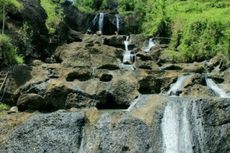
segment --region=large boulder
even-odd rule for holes
[[[17,106],[20,111],[31,110],[43,110],[45,106],[45,102],[42,96],[35,94],[23,94],[25,95],[21,95],[18,100],[17,102]]]
[[[87,135],[84,141],[85,142],[85,146],[83,150],[85,152],[112,152],[116,153],[131,152],[140,152],[151,153],[153,149],[152,147],[151,134],[151,130],[148,126],[147,124],[140,120],[130,116],[124,117],[119,116],[119,120],[114,123],[113,122],[113,116],[108,114],[103,114],[95,125],[95,126],[89,135]]]
[[[59,111],[54,113],[48,114],[38,114],[32,117],[25,123],[13,132],[2,147],[0,147],[0,152],[15,152],[19,153],[32,152],[46,152],[67,153],[72,152],[76,153],[80,151],[80,146],[83,135],[83,127],[85,123],[85,118],[83,113],[74,112],[74,113],[63,112]]]

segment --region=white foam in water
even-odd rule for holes
[[[219,97],[226,98],[230,98],[230,97],[223,89],[219,88],[217,84],[211,79],[206,78],[206,82],[207,86],[215,92],[215,94],[219,96]]]
[[[181,128],[180,130],[180,134],[179,139],[180,137],[179,149],[181,153],[193,153],[191,137],[190,128],[190,124],[188,118],[188,111],[187,113],[189,104],[188,102],[183,102],[182,107],[183,105],[183,110],[181,116],[180,114],[181,120],[182,123],[180,124]]]
[[[117,32],[119,32],[120,28],[120,18],[118,14],[115,15],[116,19],[116,24]]]
[[[130,63],[131,61],[131,51],[125,51],[123,57],[123,63],[128,62]]]
[[[183,102],[182,104],[175,102],[169,102],[166,107],[164,113],[164,115],[162,121],[161,126],[163,137],[163,152],[166,153],[193,153],[191,137],[190,128],[190,126],[187,114],[189,103],[187,102]]]
[[[152,47],[156,46],[155,40],[154,42],[152,38],[151,37],[148,41],[148,45],[144,47],[144,52],[149,52]]]
[[[132,64],[135,60],[135,53],[134,51],[130,51],[128,47],[130,43],[129,36],[126,36],[126,40],[124,42],[125,47],[125,51],[123,55],[123,63],[121,64],[121,68],[123,69],[130,70],[134,70],[134,68]]]
[[[135,70],[133,66],[134,65],[123,64],[123,62],[120,66],[121,69],[128,70]]]
[[[102,34],[103,33],[104,19],[104,13],[100,13],[99,16],[99,22],[98,20],[99,30]]]
[[[129,36],[126,36],[126,40],[124,42],[125,47],[125,51],[129,51],[128,47],[130,43],[129,38]]]
[[[178,78],[176,82],[177,83],[172,84],[170,89],[167,93],[167,95],[172,95],[176,96],[178,91],[181,87],[184,81],[187,77],[188,76],[182,76],[178,77]]]
[[[179,111],[177,107],[171,101],[166,107],[164,112],[164,116],[163,117],[161,126],[162,130],[163,138],[163,149],[164,153],[179,153],[178,147],[179,145],[179,141],[178,143],[179,137],[178,139],[179,134],[179,130],[178,113]]]

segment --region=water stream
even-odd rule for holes
[[[117,32],[121,31],[120,30],[120,16],[117,14],[115,15],[116,19],[116,24]]]
[[[125,51],[123,55],[123,65],[127,65],[125,64],[130,65],[133,63],[134,63],[135,59],[135,52],[131,50],[129,50],[129,47],[128,49],[130,43],[129,36],[127,36],[125,41],[124,42],[125,47]]]
[[[206,78],[206,83],[208,87],[214,91],[217,96],[224,98],[230,98],[230,96],[222,89],[215,83],[212,79]]]
[[[144,52],[149,52],[152,47],[156,46],[156,43],[151,37],[148,41],[147,45],[144,46]]]
[[[103,32],[104,20],[104,16],[105,14],[104,13],[100,13],[99,16],[98,24],[99,28],[99,33],[100,31],[102,35]]]
[[[165,109],[161,125],[162,133],[163,137],[163,152],[166,153],[193,153],[192,144],[192,137],[190,131],[191,131],[189,121],[188,114],[188,110],[190,103],[188,102],[183,102],[171,101],[173,102],[168,102],[168,103]]]
[[[181,87],[183,84],[183,83],[188,76],[180,76],[180,78],[179,76],[176,82],[177,83],[172,84],[168,92],[167,91],[167,95],[174,96],[178,96],[178,91]]]

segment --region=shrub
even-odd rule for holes
[[[17,56],[16,46],[15,48],[11,42],[11,40],[8,36],[4,35],[0,35],[0,54],[2,55],[2,59],[1,64],[6,65],[14,64],[18,64],[18,61],[21,65],[24,62],[23,57],[18,55]]]
[[[229,61],[230,57],[230,3],[226,0],[213,1],[203,0],[151,0],[153,1],[148,0],[147,9],[145,19],[143,25],[143,30],[145,34],[150,35],[158,35],[170,37],[171,39],[169,46],[170,46],[169,50],[176,51],[174,52],[182,57],[177,61],[200,61],[211,58],[218,54],[223,54],[225,58]]]
[[[5,104],[1,104],[0,102],[0,112],[7,110],[11,109],[9,108],[11,107]]]
[[[63,10],[58,9],[59,7],[59,3],[55,2],[52,0],[41,0],[41,4],[42,6],[45,10],[48,16],[47,20],[46,21],[46,25],[48,29],[51,34],[54,33],[57,27],[61,21],[62,19],[61,15],[62,11]]]

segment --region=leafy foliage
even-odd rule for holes
[[[23,57],[18,55],[17,56],[17,51],[15,50],[17,50],[13,45],[11,42],[11,40],[8,36],[4,35],[0,35],[0,51],[2,56],[4,60],[4,63],[7,64],[20,64],[24,63]]]
[[[7,110],[11,109],[9,108],[11,107],[5,104],[0,104],[0,112]]]
[[[176,53],[172,55],[179,60],[186,61],[199,61],[211,58],[217,54],[223,54],[225,58],[230,59],[230,16],[230,2],[226,0],[211,1],[205,0],[149,0],[146,9],[146,13],[145,20],[143,24],[143,31],[148,35],[161,35],[171,37],[170,48],[168,48]],[[163,28],[161,27],[163,22]]]
[[[48,19],[46,21],[46,25],[48,29],[51,34],[54,33],[57,27],[61,21],[62,19],[61,15],[62,11],[63,10],[60,10],[58,5],[60,4],[56,2],[55,2],[52,0],[41,0],[41,4],[42,6],[45,10],[48,16]]]
[[[17,0],[0,0],[0,6],[2,7],[4,5],[7,7],[11,7],[22,8],[21,2],[20,4]]]

